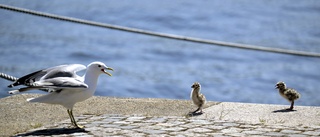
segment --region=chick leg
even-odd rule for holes
[[[289,107],[289,110],[293,110],[294,102],[293,100],[291,103],[290,109]]]
[[[201,104],[200,107],[200,112],[202,115],[203,112],[203,108],[204,104]]]
[[[195,113],[200,110],[200,106],[198,109],[191,113]]]
[[[200,113],[203,113],[202,108],[201,106],[200,109]]]

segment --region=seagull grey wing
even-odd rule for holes
[[[56,89],[71,88],[88,88],[88,85],[83,82],[80,80],[75,78],[65,77],[55,77],[57,78],[52,78],[38,81],[34,83],[35,85],[35,87],[42,88],[52,88]]]
[[[75,73],[77,72],[85,69],[87,68],[83,65],[79,64],[73,64],[69,65],[64,65],[58,66],[53,69],[50,70],[45,76],[41,78],[42,80],[45,79],[49,79],[59,77],[70,77],[75,78],[80,77]]]
[[[8,86],[8,87],[12,87],[20,85],[25,85],[29,86],[30,85],[34,82],[38,80],[45,75],[51,70],[55,68],[56,67],[53,67],[51,68],[39,70],[34,72],[21,77],[21,78],[18,79]]]
[[[40,80],[41,79],[48,79],[56,77],[80,77],[75,74],[75,73],[86,68],[84,65],[78,64],[73,64],[69,65],[62,65],[49,68],[40,70],[37,71],[26,75],[20,78],[8,86],[8,87],[12,87],[20,85],[25,85],[29,86],[33,84],[35,82]]]
[[[41,89],[48,88],[49,90],[49,92],[62,92],[60,91],[64,89],[77,88],[88,88],[88,85],[78,79],[74,78],[66,77],[56,77],[58,78],[54,78],[42,80],[34,82],[32,86],[30,86],[18,89],[19,90],[14,90],[7,92],[10,94],[14,94],[26,91],[37,89]]]

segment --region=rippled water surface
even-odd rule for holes
[[[54,20],[0,9],[0,71],[17,77],[41,69],[62,64],[79,63],[86,65],[93,61],[101,61],[114,68],[113,77],[109,77],[105,75],[100,76],[97,90],[95,95],[121,97],[189,99],[192,83],[198,80],[202,85],[202,91],[206,96],[208,100],[256,103],[285,104],[290,104],[280,97],[274,86],[277,81],[285,81],[287,85],[300,91],[302,98],[295,103],[299,105],[305,105],[320,106],[319,88],[320,66],[320,58],[315,58],[254,51],[180,41],[137,34]],[[122,1],[110,0],[106,1],[98,0],[89,1],[71,0],[67,1],[59,0],[48,1],[34,0],[27,1],[0,1],[0,3],[55,14],[117,25],[165,33],[215,40],[263,46],[315,52],[320,53],[320,13],[320,1],[314,0],[305,1],[249,0],[234,1],[230,0],[196,1],[192,0],[176,1],[169,1],[141,0],[133,2],[128,0]],[[6,86],[11,83],[0,78],[0,97],[8,97]]]

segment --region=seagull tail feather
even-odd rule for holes
[[[21,92],[18,90],[12,90],[7,93],[12,94],[16,94]]]
[[[33,100],[36,98],[28,98],[27,101],[30,102],[35,102]]]

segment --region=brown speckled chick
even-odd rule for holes
[[[192,113],[195,113],[200,110],[200,113],[202,113],[202,109],[206,101],[206,99],[204,95],[200,93],[200,89],[201,87],[200,83],[196,82],[191,86],[192,89],[191,94],[191,98],[193,102],[193,103],[199,108]]]
[[[286,86],[284,82],[281,81],[276,84],[276,88],[279,89],[279,94],[290,102],[291,102],[291,105],[289,109],[287,110],[293,110],[294,102],[296,100],[300,98],[300,94],[294,89],[290,88],[286,88]]]

